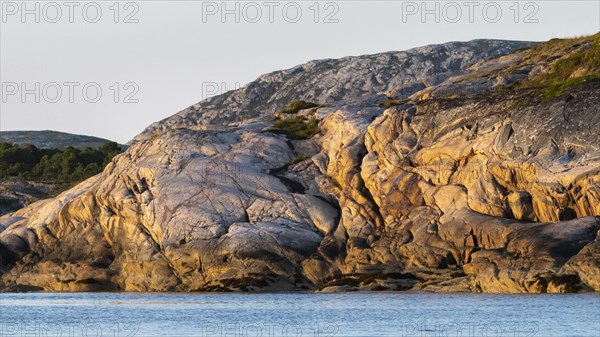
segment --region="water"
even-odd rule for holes
[[[544,336],[600,336],[600,294],[550,295],[501,295],[370,293],[324,294],[295,293],[291,294],[178,294],[136,293],[33,293],[28,294],[0,294],[0,336],[59,336],[63,337],[94,336],[118,337],[125,336],[216,336],[223,337],[260,336],[270,337],[289,336],[394,336]]]

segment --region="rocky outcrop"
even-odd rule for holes
[[[382,100],[384,95],[407,97],[419,91],[442,83],[451,77],[466,74],[468,66],[535,44],[526,42],[489,40],[475,40],[467,42],[454,42],[438,45],[431,45],[404,51],[312,61],[292,68],[263,75],[243,88],[210,98],[189,107],[168,118],[151,125],[135,139],[140,141],[149,137],[160,135],[162,131],[183,128],[200,130],[218,125],[237,125],[253,120],[263,120],[269,118],[293,101],[304,100],[334,107],[358,107],[376,104]]]
[[[9,290],[29,286],[58,291],[119,290],[133,291],[294,290],[346,291],[358,289],[493,292],[551,292],[598,291],[600,212],[600,116],[597,103],[600,84],[590,80],[564,87],[562,94],[546,99],[536,87],[514,89],[558,61],[591,47],[594,37],[574,43],[553,58],[530,57],[539,49],[512,52],[526,43],[500,41],[476,41],[425,47],[403,52],[313,62],[264,76],[244,88],[204,101],[148,128],[100,174],[53,199],[40,201],[0,219],[1,286]],[[287,105],[300,99],[321,104],[310,109],[276,114]],[[306,140],[298,130],[313,126],[318,120],[319,133]]]
[[[0,180],[0,215],[2,215],[13,212],[26,206],[36,201],[50,197],[56,188],[54,184],[38,182],[33,182],[17,177],[11,177],[11,178]]]

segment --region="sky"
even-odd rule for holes
[[[53,1],[2,1],[0,24],[0,81],[2,85],[0,105],[0,130],[53,130],[101,137],[125,143],[149,125],[207,97],[245,85],[264,73],[292,67],[310,60],[402,50],[429,44],[482,38],[536,41],[593,34],[600,31],[600,1],[254,1]]]

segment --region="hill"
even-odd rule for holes
[[[43,130],[45,131],[0,131],[0,142],[15,144],[20,145],[30,144],[42,149],[56,149],[63,150],[69,147],[73,147],[84,151],[88,147],[97,149],[104,144],[112,141],[105,139],[91,136],[79,135],[55,131]]]
[[[502,293],[600,291],[600,80],[600,34],[575,39],[553,40],[540,44],[514,41],[480,40],[426,46],[405,51],[316,61],[261,76],[247,86],[194,104],[173,116],[149,126],[123,154],[117,155],[102,173],[49,200],[41,201],[0,219],[0,288],[13,291],[25,286],[50,291],[246,291],[313,290],[317,291],[390,290],[452,291]]]

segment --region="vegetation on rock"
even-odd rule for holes
[[[285,114],[295,114],[299,112],[301,110],[312,108],[320,107],[322,105],[315,103],[302,100],[298,100],[291,103],[279,112]]]
[[[276,121],[281,120],[286,118],[286,115],[294,115],[299,113],[300,111],[313,108],[312,109],[309,114],[310,115],[315,113],[317,108],[323,107],[323,105],[315,103],[302,100],[293,101],[293,102],[289,104],[268,120],[272,121]]]
[[[524,88],[538,87],[544,89],[543,95],[544,99],[550,99],[560,96],[566,88],[594,81],[600,81],[600,33],[591,36],[572,39],[554,39],[531,49],[526,51],[525,59],[530,62],[548,62],[550,65],[548,70],[521,83],[519,87]]]
[[[310,120],[303,116],[296,116],[291,118],[280,120],[275,122],[274,126],[267,130],[274,133],[283,134],[289,138],[293,140],[301,140],[308,139],[320,132],[319,125],[318,127],[319,120]]]

